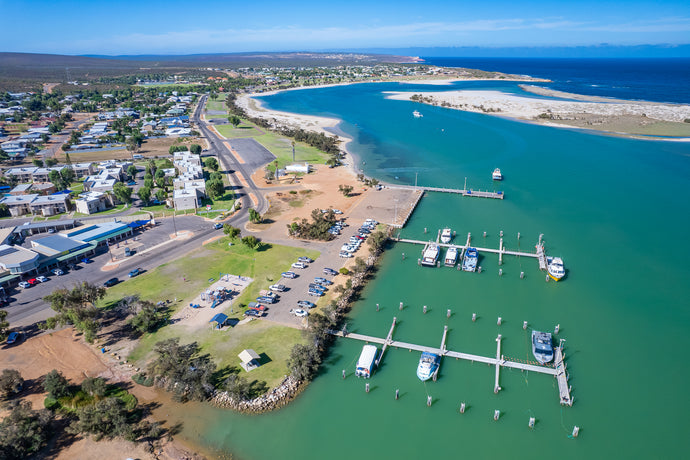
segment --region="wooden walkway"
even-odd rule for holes
[[[486,191],[467,189],[458,189],[434,187],[418,186],[392,185],[386,185],[387,188],[413,189],[436,192],[458,194],[465,196],[486,198],[499,199],[504,199],[504,194],[501,190],[497,192],[493,191]]]
[[[507,250],[502,244],[502,239],[501,241],[501,248],[497,249],[491,248],[474,247],[480,252],[485,252],[499,254],[526,257],[537,258],[540,256],[536,253],[532,253]],[[460,245],[449,243],[436,243],[441,247],[454,247],[459,249],[463,255],[468,246],[469,248],[470,236],[468,233],[468,239],[466,245]],[[426,241],[392,237],[392,241],[414,244],[426,245],[430,243]]]
[[[495,358],[447,350],[445,345],[448,331],[447,326],[444,327],[443,337],[440,348],[431,347],[393,340],[392,336],[396,321],[395,317],[389,333],[385,339],[356,333],[349,333],[341,331],[329,331],[333,336],[344,337],[369,343],[376,343],[385,346],[376,364],[379,364],[387,347],[391,347],[424,352],[428,352],[451,358],[466,360],[472,362],[478,362],[496,366],[494,389],[495,394],[502,389],[499,384],[500,368],[502,367],[515,369],[554,376],[558,381],[560,403],[572,406],[573,399],[570,395],[571,390],[567,382],[568,378],[562,349],[559,345],[555,350],[555,367],[544,365],[544,366],[518,362],[505,358],[501,353],[501,334],[496,338],[497,350]]]

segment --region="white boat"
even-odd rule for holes
[[[424,116],[418,111],[416,109],[414,112],[413,110],[413,116],[416,118],[420,118]]]
[[[451,247],[447,249],[444,265],[448,267],[451,267],[455,266],[457,259],[458,255],[458,251],[456,247]]]
[[[532,350],[535,357],[540,364],[547,364],[553,360],[554,354],[551,334],[534,330],[532,333]]]
[[[492,179],[494,180],[501,181],[503,178],[501,171],[499,168],[497,168],[493,171],[492,175]]]
[[[451,242],[452,237],[451,228],[444,228],[442,231],[440,238],[441,242],[446,244]]]
[[[357,362],[356,369],[355,373],[357,377],[370,378],[372,373],[372,370],[376,360],[378,354],[378,350],[375,346],[371,345],[364,345],[360,356]]]
[[[472,247],[468,247],[465,253],[462,263],[462,271],[475,272],[477,268],[478,256],[477,249]]]
[[[547,261],[548,271],[549,276],[556,281],[560,280],[565,276],[565,272],[562,259],[559,257],[547,257]]]
[[[439,246],[435,244],[428,244],[425,248],[422,257],[421,264],[427,266],[436,266],[437,261],[439,256]]]
[[[438,370],[440,362],[440,358],[439,355],[429,352],[422,352],[419,362],[417,370],[417,374],[418,378],[422,381],[426,381],[433,377],[433,376]]]

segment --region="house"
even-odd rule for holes
[[[36,194],[28,194],[30,195],[13,196],[9,196],[4,198],[0,200],[0,204],[4,204],[8,206],[11,216],[15,217],[31,213],[30,203],[39,196]]]
[[[72,164],[72,168],[75,174],[76,178],[82,179],[83,178],[94,174],[96,170],[93,163],[87,162],[89,163],[84,163]]]
[[[111,204],[109,196],[102,192],[96,191],[88,191],[90,192],[85,192],[79,195],[79,198],[75,200],[76,212],[84,214],[91,214],[106,210]]]
[[[108,179],[104,179],[88,180],[84,181],[84,190],[87,191],[107,192],[111,192],[117,180],[109,178]]]
[[[57,192],[57,187],[53,183],[49,182],[45,182],[41,183],[36,183],[32,184],[31,191],[32,193],[36,193],[40,195],[49,195]]]
[[[196,209],[201,206],[202,202],[202,195],[197,188],[191,188],[190,189],[174,190],[173,193],[173,201],[174,209],[177,210]]]
[[[9,193],[13,196],[17,196],[29,194],[29,192],[31,189],[33,185],[32,183],[23,183],[25,184],[20,184],[13,188]]]
[[[6,152],[19,149],[25,148],[28,142],[27,140],[23,139],[17,139],[11,140],[0,144],[0,148]]]
[[[39,214],[45,216],[50,216],[62,213],[67,212],[71,206],[71,202],[68,194],[59,194],[61,195],[37,196],[30,204],[30,209],[33,214]]]
[[[58,166],[46,168],[36,168],[32,174],[32,178],[33,182],[50,182],[49,176],[52,171],[56,171],[59,173],[64,169],[68,167],[64,165],[62,166]]]

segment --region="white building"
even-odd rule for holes
[[[75,200],[76,211],[83,214],[91,214],[105,210],[110,206],[110,201],[105,193],[94,191],[88,191],[90,192],[85,192],[79,195],[79,198]]]

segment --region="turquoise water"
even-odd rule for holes
[[[689,401],[684,387],[690,375],[684,359],[689,343],[687,332],[690,321],[688,269],[690,212],[686,195],[690,185],[690,143],[630,140],[538,126],[487,116],[384,99],[383,91],[418,89],[411,85],[369,84],[282,93],[263,99],[276,109],[342,118],[341,129],[355,139],[350,146],[365,173],[389,181],[411,184],[417,173],[419,184],[461,187],[465,179],[471,188],[492,189],[491,170],[500,166],[506,179],[499,186],[507,195],[503,202],[427,193],[401,235],[426,240],[440,228],[450,225],[462,243],[470,231],[477,246],[498,247],[499,230],[508,249],[532,250],[541,232],[549,254],[563,256],[568,275],[562,283],[546,282],[534,259],[506,258],[499,278],[497,256],[480,255],[481,274],[469,274],[450,269],[417,267],[420,247],[397,243],[386,252],[381,267],[353,309],[348,330],[385,337],[394,315],[400,320],[394,337],[399,340],[438,347],[444,325],[449,325],[448,349],[491,356],[496,354],[495,335],[503,334],[503,355],[531,360],[530,329],[551,330],[560,323],[575,401],[574,407],[560,407],[555,379],[514,370],[502,370],[500,394],[493,394],[494,368],[443,358],[439,381],[423,383],[414,376],[419,354],[402,350],[388,351],[368,393],[352,372],[363,343],[339,339],[317,380],[291,406],[270,415],[246,416],[190,404],[182,409],[185,424],[182,435],[211,449],[232,453],[240,459],[305,458],[417,458],[430,455],[476,458],[528,458],[540,453],[568,458],[675,458],[686,457]],[[472,83],[473,87],[519,91],[512,83]],[[577,440],[569,436],[575,424],[582,428]],[[469,405],[465,415],[457,411],[462,400]],[[538,419],[534,430],[527,427],[530,416]],[[425,115],[421,120],[411,117],[415,108]],[[492,421],[495,408],[502,412],[499,422]],[[433,397],[433,406],[426,407],[427,394]],[[400,388],[401,398],[395,402],[394,391]],[[423,87],[427,90],[444,90],[448,87]]]

